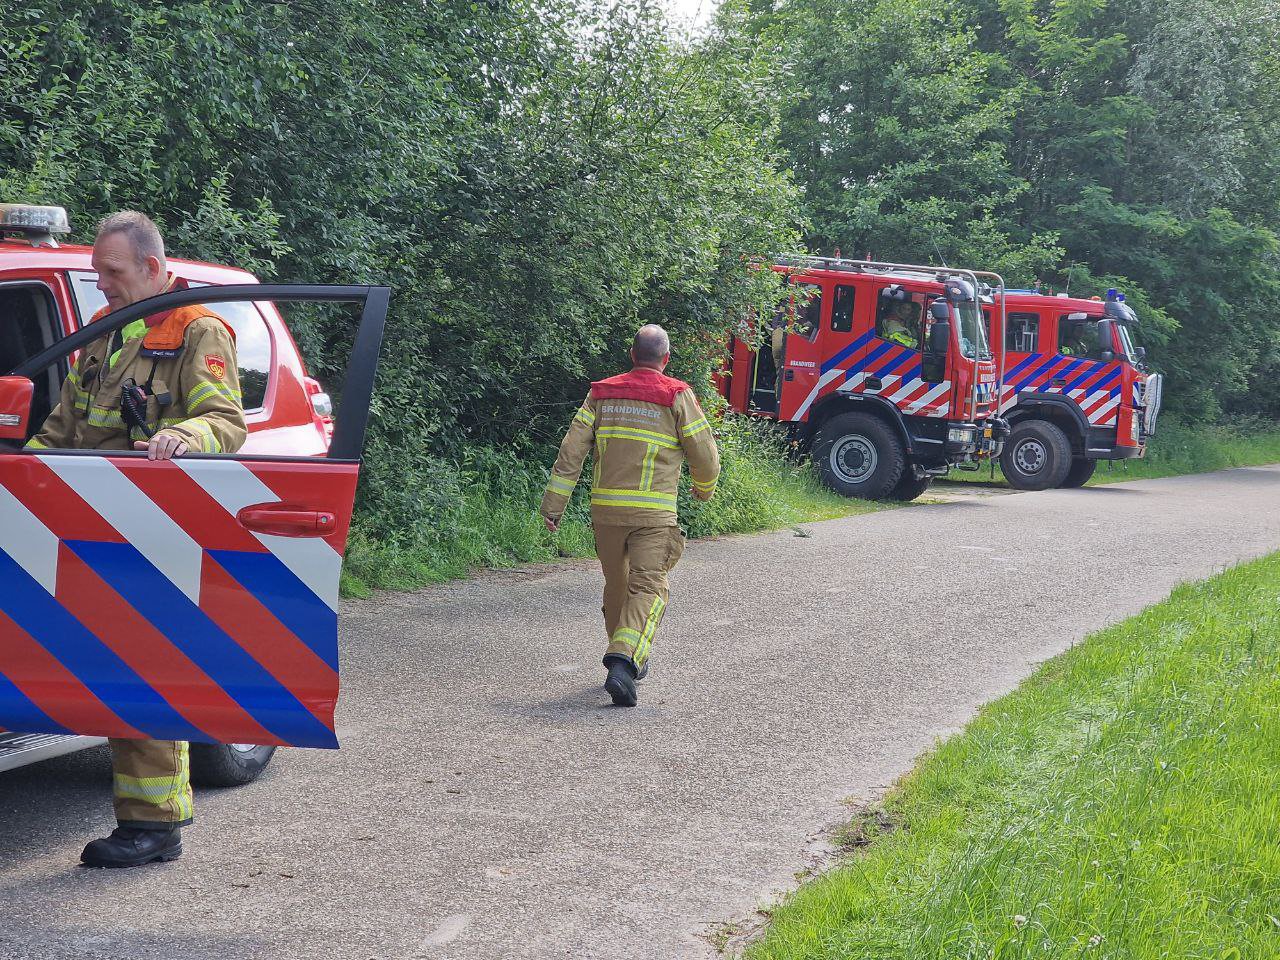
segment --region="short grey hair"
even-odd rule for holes
[[[128,240],[138,263],[143,264],[148,257],[156,257],[163,267],[165,263],[165,253],[163,239],[156,223],[149,216],[137,211],[125,210],[110,215],[101,220],[97,229],[96,240],[115,234],[124,234]]]
[[[641,364],[657,364],[670,353],[670,342],[668,334],[661,326],[654,324],[648,324],[640,328],[633,341],[632,351],[635,362]]]

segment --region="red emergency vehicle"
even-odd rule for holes
[[[759,318],[750,318],[730,341],[730,360],[720,378],[721,390],[733,410],[786,424],[803,447],[809,450],[825,482],[841,495],[912,500],[954,465],[976,468],[982,460],[998,455],[1009,427],[995,412],[999,365],[989,346],[981,310],[998,302],[984,282],[998,295],[1004,287],[997,275],[951,268],[815,257],[780,258],[770,266],[787,277],[788,293],[776,316],[764,322],[785,330],[781,369],[777,369]]]
[[[108,736],[190,740],[192,777],[208,786],[248,782],[262,770],[277,745],[336,746],[332,717],[338,689],[336,593],[389,295],[384,286],[261,285],[244,271],[174,258],[167,266],[190,286],[88,321],[104,302],[86,247],[56,243],[69,226],[62,208],[0,204],[0,771],[95,745]],[[208,303],[234,330],[249,438],[237,454],[188,455],[169,462],[147,460],[145,453],[21,449],[51,410],[77,350],[134,320],[192,303]],[[276,305],[318,301],[353,303],[361,312],[337,421],[328,397],[307,371]]]
[[[1081,486],[1092,476],[1098,461],[1143,457],[1148,437],[1153,436],[1161,403],[1162,377],[1145,369],[1145,348],[1134,346],[1130,329],[1137,319],[1119,291],[1108,291],[1105,300],[1043,294],[1027,290],[1008,291],[1004,320],[996,310],[986,310],[990,340],[1004,351],[1002,410],[1013,428],[1000,458],[1002,472],[1013,487],[1031,490]]]

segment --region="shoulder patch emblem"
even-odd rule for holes
[[[226,374],[226,361],[222,356],[215,354],[207,354],[204,359],[206,367],[211,375],[215,378],[220,381],[224,379]]]

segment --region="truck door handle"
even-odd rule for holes
[[[877,391],[881,389],[883,385],[881,378],[872,376],[865,379],[866,389]]]
[[[1058,387],[1065,386],[1066,382],[1065,378],[1056,378],[1051,380],[1051,386]]]
[[[333,533],[337,526],[335,515],[331,512],[300,509],[290,505],[277,503],[252,505],[242,508],[236,516],[242,526],[253,532],[292,537],[323,537]]]
[[[795,377],[795,371],[791,369],[787,369],[784,374],[784,381],[794,381]]]

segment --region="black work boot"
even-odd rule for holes
[[[610,654],[605,656],[603,661],[609,672],[604,685],[611,698],[614,705],[632,707],[637,704],[637,671],[631,659],[620,654]]]
[[[157,861],[175,861],[182,853],[180,828],[160,829],[144,829],[133,827],[117,827],[110,836],[90,842],[82,852],[81,859],[86,866],[116,868],[138,866]]]

